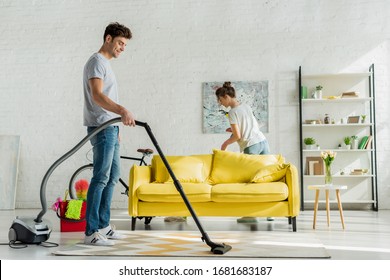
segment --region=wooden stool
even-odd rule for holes
[[[327,220],[328,228],[330,225],[330,217],[329,192],[330,190],[334,190],[336,191],[336,195],[342,226],[344,230],[345,228],[343,213],[340,195],[340,190],[343,189],[347,189],[347,185],[310,185],[309,184],[308,189],[312,190],[316,190],[315,199],[314,210],[313,225],[313,229],[315,229],[316,223],[317,212],[318,208],[319,196],[320,190],[325,190],[326,198],[326,204]]]

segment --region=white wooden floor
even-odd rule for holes
[[[298,232],[307,232],[314,233],[318,239],[322,242],[330,254],[332,260],[390,260],[390,210],[383,210],[378,212],[370,211],[344,211],[346,230],[342,229],[338,211],[331,211],[331,226],[327,228],[325,211],[320,210],[317,219],[317,225],[315,230],[312,229],[313,211],[303,211],[298,218],[297,223]],[[41,209],[20,209],[18,210],[0,210],[0,255],[0,259],[6,260],[31,259],[38,259],[42,260],[59,258],[49,253],[57,248],[45,248],[41,246],[31,245],[23,249],[13,249],[8,246],[8,230],[16,216],[36,218]],[[201,217],[200,220],[203,227],[206,231],[289,231],[293,234],[291,227],[285,218],[276,218],[272,223],[263,218],[259,218],[257,224],[237,224],[236,218],[216,217]],[[144,225],[143,220],[137,220],[136,230],[198,230],[191,217],[185,222],[178,223],[174,222],[168,223],[161,217],[153,219],[149,225]],[[79,242],[83,237],[83,233],[60,233],[59,228],[59,220],[53,211],[49,210],[43,217],[51,222],[53,231],[48,241],[54,242],[64,245]],[[112,221],[120,230],[130,230],[130,219],[127,214],[127,209],[112,211]]]

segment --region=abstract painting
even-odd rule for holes
[[[262,132],[268,132],[269,126],[268,122],[269,120],[268,95],[268,81],[247,82],[241,81],[230,82],[235,89],[237,100],[242,104],[244,103],[248,105],[252,108],[254,115],[258,122]],[[230,108],[226,108],[218,103],[215,93],[216,90],[223,85],[223,82],[203,82],[203,133],[225,133],[226,129],[230,127],[227,115]]]

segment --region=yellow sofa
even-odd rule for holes
[[[215,150],[211,154],[184,156],[166,156],[175,176],[180,183],[197,216],[274,217],[286,217],[292,226],[293,231],[296,231],[296,218],[299,214],[300,198],[299,192],[298,173],[294,165],[286,163],[282,155],[248,155],[234,152]],[[191,216],[160,157],[154,156],[150,166],[133,166],[130,171],[129,194],[129,214],[132,218],[132,230],[135,229],[136,219],[145,218],[146,223],[150,223],[151,217],[162,216]]]

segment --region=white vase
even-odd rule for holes
[[[322,90],[316,90],[312,92],[312,98],[315,99],[322,99]]]
[[[352,140],[352,149],[358,149],[358,145],[359,141],[356,139],[357,140]]]

